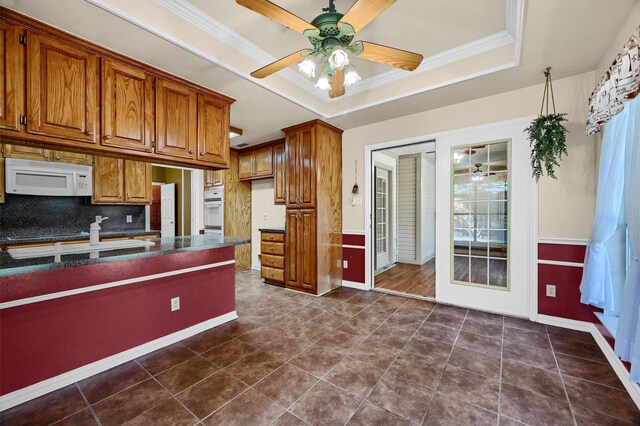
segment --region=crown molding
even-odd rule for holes
[[[346,97],[392,83],[401,79],[461,60],[511,43],[515,44],[514,61],[508,64],[501,65],[450,80],[431,85],[335,113],[328,113],[313,107],[280,89],[276,89],[263,80],[251,77],[249,73],[223,61],[208,53],[140,19],[113,5],[107,0],[84,0],[208,61],[264,88],[292,102],[325,119],[329,119],[395,100],[499,71],[519,65],[520,59],[524,18],[524,0],[505,0],[506,8],[506,30],[493,34],[424,59],[420,66],[412,73],[396,69],[363,79],[355,86],[350,87],[342,98],[329,98],[327,93],[316,88],[314,83],[292,69],[281,70],[280,76],[318,98],[328,105]],[[187,0],[152,0],[156,3],[215,38],[262,64],[270,63],[276,60],[273,56],[192,4]]]

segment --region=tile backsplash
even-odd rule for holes
[[[71,233],[88,232],[90,223],[94,222],[97,215],[110,218],[101,224],[102,231],[134,231],[145,230],[145,206],[127,205],[92,205],[89,197],[55,197],[7,194],[5,204],[0,204],[0,237],[28,237],[44,235],[73,234]],[[132,215],[132,223],[126,223],[126,215]]]

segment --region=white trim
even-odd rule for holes
[[[142,356],[207,330],[238,318],[236,310],[230,312],[160,338],[154,340],[83,366],[59,375],[10,393],[0,397],[0,412],[53,391],[64,387]]]
[[[363,230],[344,230],[343,229],[342,234],[353,235],[365,235],[365,231]]]
[[[637,406],[640,408],[640,388],[638,384],[630,381],[630,375],[625,366],[615,353],[613,348],[609,344],[594,323],[574,320],[540,314],[538,317],[538,322],[545,324],[581,331],[590,332],[602,352],[629,394]]]
[[[235,264],[235,260],[227,260],[227,261],[176,270],[155,274],[132,278],[96,285],[69,290],[41,295],[0,303],[0,310],[41,302],[86,293],[122,286],[183,274]]]
[[[547,325],[570,329],[575,330],[588,332],[592,332],[593,327],[593,323],[588,322],[569,319],[541,314],[539,313],[537,322]]]
[[[583,268],[584,264],[582,263],[573,262],[559,261],[550,260],[538,259],[538,264],[561,266],[574,267]]]
[[[364,283],[354,282],[352,281],[342,280],[342,286],[345,287],[357,289],[362,290],[366,290],[365,285]]]
[[[342,244],[342,248],[360,249],[365,249],[365,246],[349,245]]]
[[[539,238],[538,241],[539,244],[547,244],[570,245],[584,245],[584,246],[588,245],[588,240],[584,239],[580,239],[558,238]]]
[[[392,101],[514,67],[519,65],[521,53],[524,9],[524,0],[506,0],[506,30],[434,55],[424,59],[419,68],[411,74],[398,69],[364,79],[345,93],[341,99],[368,89],[372,89],[411,75],[433,69],[514,42],[514,61],[509,63],[436,84],[427,86],[382,100],[365,104],[332,114],[321,111],[279,89],[273,87],[264,80],[251,77],[247,72],[229,64],[162,30],[157,28],[113,5],[106,0],[85,0],[88,2],[131,23],[161,38],[245,79],[326,119],[330,119]],[[165,8],[198,28],[262,64],[270,63],[275,59],[271,55],[185,0],[155,0],[158,5]],[[326,93],[316,88],[313,83],[291,69],[286,69],[279,75],[323,101],[327,105],[338,100],[329,98]]]

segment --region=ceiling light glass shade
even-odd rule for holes
[[[346,51],[340,46],[334,47],[329,56],[328,61],[331,67],[335,69],[341,70],[349,64],[349,59]]]
[[[322,90],[329,90],[331,87],[330,81],[329,77],[325,74],[323,74],[318,80],[316,86]]]
[[[361,78],[353,66],[350,65],[345,68],[344,81],[345,86],[350,86],[356,83],[361,80]]]
[[[315,72],[316,66],[315,60],[311,57],[307,57],[301,62],[298,65],[299,72],[303,74],[305,77],[310,78],[314,78],[316,74]]]

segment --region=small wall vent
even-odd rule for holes
[[[237,148],[241,148],[249,146],[248,143],[241,143],[234,146]]]

